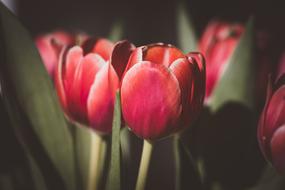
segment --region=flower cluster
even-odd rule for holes
[[[203,56],[199,53],[189,53],[185,55],[178,49],[172,45],[159,43],[136,47],[127,41],[120,41],[115,44],[105,39],[99,39],[85,38],[80,44],[74,45],[73,40],[60,40],[63,39],[70,39],[70,35],[66,35],[56,33],[43,36],[37,40],[47,42],[44,44],[37,43],[47,69],[51,75],[54,73],[55,86],[62,106],[69,119],[91,127],[100,133],[107,134],[111,132],[115,93],[119,88],[121,91],[121,97],[123,117],[129,128],[138,136],[145,139],[159,139],[168,136],[189,126],[197,117],[202,107],[205,92],[205,62]],[[57,44],[61,43],[60,53]]]

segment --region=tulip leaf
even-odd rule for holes
[[[60,189],[64,187],[69,190],[76,190],[76,184],[73,147],[73,142],[72,137],[67,125],[62,111],[57,100],[51,81],[42,63],[39,55],[33,41],[25,28],[21,25],[13,14],[0,2],[0,70],[1,84],[5,102],[10,117],[19,132],[21,137],[20,141],[25,141],[27,148],[44,173],[46,178],[61,178],[54,184],[53,188]],[[63,187],[56,187],[55,184],[60,184],[61,180]]]
[[[184,2],[179,1],[177,4],[176,17],[178,40],[178,47],[185,53],[187,53],[191,51],[196,51],[197,49],[197,37],[193,23],[191,18],[188,13]]]
[[[111,41],[116,42],[120,40],[122,40],[123,36],[124,28],[123,24],[124,26],[124,24],[122,20],[119,20],[115,21],[111,28],[109,35],[110,36],[108,36]]]
[[[107,181],[107,185],[106,189],[109,190],[120,190],[121,188],[121,177],[120,173],[121,163],[120,144],[120,140],[121,120],[121,114],[120,99],[120,95],[119,90],[116,95],[116,98],[114,112],[113,121],[112,134],[111,155],[111,159]]]
[[[212,111],[215,111],[224,105],[225,103],[232,102],[240,103],[249,108],[252,109],[254,105],[254,86],[255,82],[254,67],[254,44],[253,40],[254,30],[254,23],[252,18],[250,18],[246,25],[245,31],[242,36],[230,59],[226,69],[218,84],[214,90],[210,101],[209,106]]]

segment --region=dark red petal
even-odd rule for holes
[[[134,45],[125,40],[126,41],[121,41],[115,44],[112,54],[111,59],[111,63],[115,70],[120,80],[121,80],[123,73],[128,63],[128,61],[132,52],[134,51],[135,47]]]
[[[277,129],[274,134],[271,141],[271,149],[272,159],[272,163],[279,173],[285,173],[285,161],[284,163],[285,157],[285,125],[283,125]]]
[[[107,62],[100,70],[97,74],[95,78],[88,97],[88,103],[87,103],[89,123],[92,128],[104,134],[110,133],[112,129],[113,114],[115,97],[116,91],[119,86],[119,79],[113,67]]]
[[[88,124],[87,106],[87,99],[90,89],[91,86],[97,73],[100,69],[106,63],[98,54],[90,53],[80,60],[79,64],[77,65],[76,70],[74,74],[73,82],[69,91],[68,96],[68,106],[69,110],[72,115],[73,119],[74,119],[85,124]]]
[[[93,48],[92,52],[95,53],[99,54],[105,61],[107,61],[111,58],[111,54],[114,47],[114,44],[110,41],[106,39],[98,39],[95,44]]]
[[[63,108],[67,114],[68,115],[69,115],[68,113],[67,104],[67,100],[64,86],[63,79],[63,66],[64,58],[66,54],[67,49],[68,48],[64,47],[61,52],[59,58],[59,62],[56,69],[55,70],[55,76],[54,78],[55,82],[55,86],[57,93],[58,96],[61,104]]]
[[[145,47],[139,47],[135,49],[130,56],[128,63],[126,67],[125,72],[129,70],[131,67],[137,63],[141,62],[143,59],[143,54],[142,49]]]
[[[178,81],[174,75],[163,65],[153,63],[144,61],[136,64],[127,71],[122,82],[121,92],[122,110],[125,121],[127,122],[129,126],[136,135],[145,139],[156,139],[164,137],[171,134],[171,132],[175,130],[175,125],[180,116],[181,110],[181,93]]]
[[[268,106],[266,112],[264,116],[265,118],[264,124],[263,135],[266,141],[265,143],[268,145],[270,144],[269,142],[273,134],[277,128],[285,123],[285,116],[284,118],[285,112],[285,86],[281,86],[272,96],[269,102],[268,101]]]
[[[176,59],[183,58],[185,57],[183,53],[178,49],[173,46],[172,46],[165,44],[155,44],[151,45],[146,47],[148,48],[144,49],[144,55],[143,60],[145,61],[149,61],[158,64],[162,64],[166,66],[167,67],[169,67]]]
[[[188,60],[193,66],[193,81],[191,90],[192,90],[190,97],[189,95],[190,102],[189,107],[190,105],[191,113],[193,118],[197,117],[201,110],[203,105],[205,95],[206,75],[206,66],[205,59],[202,54],[196,52],[192,52],[187,54]]]

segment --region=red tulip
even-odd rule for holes
[[[57,65],[58,61],[59,55],[63,46],[70,45],[74,45],[75,41],[74,37],[70,34],[62,31],[59,31],[55,32],[39,36],[35,39],[35,42],[40,54],[47,71],[48,71],[49,75],[53,78],[54,74],[54,71]]]
[[[268,89],[267,101],[262,113],[259,123],[258,130],[258,138],[260,147],[266,159],[271,162],[276,169],[281,173],[285,173],[285,140],[285,98],[284,100],[285,94],[285,74],[274,85],[270,85]]]
[[[203,104],[205,76],[204,63],[203,57],[197,53],[192,53],[185,55],[179,50],[173,46],[160,43],[136,48],[130,56],[127,67],[122,79],[121,88],[121,100],[123,117],[131,130],[138,136],[145,139],[157,139],[162,138],[182,129],[190,124],[195,119]]]
[[[119,86],[119,77],[110,62],[111,55],[114,45],[106,39],[98,39],[96,40],[88,40],[81,46],[75,46],[66,50],[62,51],[61,56],[55,77],[55,84],[59,98],[67,116],[72,120],[86,125],[104,134],[111,132],[115,93]],[[120,42],[117,46],[121,44]]]
[[[201,38],[199,45],[199,50],[202,52],[206,59],[207,64],[206,81],[206,98],[208,99],[213,91],[218,81],[221,77],[226,67],[227,63],[233,52],[237,44],[244,29],[242,25],[225,23],[221,22],[213,21],[210,22]]]

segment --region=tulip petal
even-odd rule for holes
[[[284,163],[285,157],[285,127],[284,125],[280,127],[278,127],[278,128],[274,134],[271,141],[271,148],[272,162],[277,171],[281,173],[285,173],[285,161]]]
[[[189,97],[190,99],[191,114],[192,114],[194,118],[198,116],[198,114],[202,108],[202,107],[204,100],[205,95],[206,75],[206,65],[205,60],[202,54],[196,52],[192,52],[187,54],[188,61],[192,64],[194,69],[193,74],[193,80],[194,82],[192,88],[191,96]]]
[[[125,72],[128,71],[131,67],[137,63],[141,62],[143,59],[143,48],[145,48],[145,46],[141,47],[136,48],[130,56],[128,63],[126,67]],[[122,75],[124,76],[125,73]]]
[[[193,67],[186,58],[180,58],[173,62],[169,68],[178,80],[181,91],[182,99],[182,103],[184,106],[186,103],[188,108],[189,100],[189,96],[191,95],[191,91],[193,79]]]
[[[271,158],[270,149],[270,142],[272,137],[274,133],[278,128],[280,126],[285,122],[285,120],[283,116],[285,113],[285,104],[284,100],[285,94],[285,86],[283,86],[277,90],[272,96],[264,110],[261,116],[258,131],[259,144],[264,155],[269,159]]]
[[[110,59],[111,55],[114,45],[112,42],[106,39],[98,39],[93,48],[92,52],[95,53],[99,54],[105,61],[108,61]]]
[[[112,65],[108,63],[101,68],[97,74],[91,87],[87,102],[88,115],[89,121],[90,126],[94,129],[104,134],[111,132],[112,128],[112,122],[114,107],[114,102],[116,91],[119,86],[119,79]]]
[[[100,69],[106,62],[98,54],[90,53],[80,60],[79,64],[77,65],[76,70],[74,74],[74,77],[73,82],[68,95],[68,104],[69,110],[72,115],[72,117],[81,122],[85,124],[88,124],[87,106],[87,98],[92,84],[97,73]]]
[[[284,100],[285,94],[285,86],[281,86],[278,90],[274,92],[270,101],[268,104],[267,111],[265,121],[266,130],[264,131],[267,137],[271,137],[276,129],[284,123],[285,123],[285,117],[283,117],[285,113],[285,98]]]
[[[215,44],[212,48],[211,50],[206,58],[207,64],[207,70],[206,75],[207,80],[206,91],[206,96],[209,97],[214,89],[216,85],[218,80],[219,80],[226,68],[228,60],[232,54],[235,46],[236,46],[237,42],[237,40],[232,38],[225,40]]]
[[[118,76],[121,80],[121,78],[126,67],[130,56],[133,51],[134,51],[135,47],[134,45],[125,40],[123,41],[121,41],[115,44],[112,54],[111,59],[111,63],[114,68],[115,69]]]
[[[121,89],[122,111],[125,119],[129,126],[136,135],[146,139],[157,139],[169,134],[174,130],[174,126],[180,116],[182,108],[181,107],[181,93],[178,81],[172,73],[163,65],[153,63],[144,61],[134,65],[131,69],[127,71],[123,79]]]
[[[183,123],[179,124],[184,127],[189,126],[193,118],[192,119],[192,114],[190,114],[191,107],[190,103],[191,99],[191,95],[193,83],[193,65],[189,63],[188,59],[186,58],[179,58],[171,64],[170,68],[169,68],[176,77],[179,83],[180,89],[181,89],[182,107],[182,114],[181,122]]]
[[[73,83],[75,71],[78,65],[83,57],[83,51],[79,46],[75,46],[68,50],[68,51],[66,55],[66,60],[62,60],[65,65],[62,75],[63,75],[65,89],[67,93],[69,92],[71,87]]]
[[[46,69],[50,76],[53,76],[54,70],[56,66],[57,62],[57,55],[51,43],[51,39],[49,38],[43,38],[45,37],[36,39],[36,42],[35,42],[40,54]]]
[[[64,61],[63,56],[64,58],[67,52],[67,48],[65,47],[64,47],[61,52],[59,58],[59,62],[57,66],[57,69],[55,69],[55,87],[61,104],[66,113],[69,114],[68,112],[67,105],[66,95],[63,80],[63,63]]]
[[[159,44],[155,44],[148,46],[147,47],[144,51],[144,56],[143,60],[145,61],[149,61],[154,63],[166,65],[164,66],[169,67],[173,61],[174,63],[174,61],[179,58],[183,58],[185,57],[183,53],[179,50],[173,46],[165,44],[163,44],[157,43]]]

